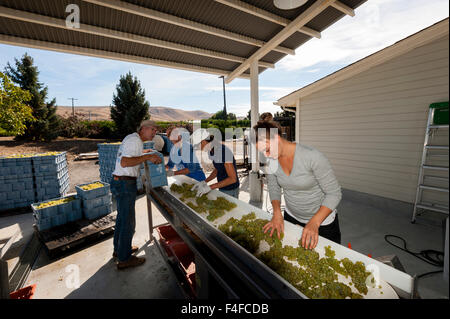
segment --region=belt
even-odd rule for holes
[[[118,180],[137,180],[137,177],[127,176],[119,176],[113,175],[113,179],[117,181]]]

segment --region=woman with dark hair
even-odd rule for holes
[[[257,149],[270,159],[268,178],[268,189],[273,209],[273,219],[263,227],[265,233],[270,230],[270,237],[276,229],[279,238],[284,229],[284,220],[304,226],[301,241],[302,248],[312,249],[316,247],[319,235],[340,244],[341,236],[336,208],[341,200],[341,189],[328,160],[320,151],[308,146],[290,142],[280,136],[280,131],[274,122],[260,121],[254,127]],[[282,189],[284,194],[286,209],[283,216],[281,210],[281,193]]]

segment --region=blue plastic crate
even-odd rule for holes
[[[89,214],[89,212],[98,208],[99,207],[111,204],[112,200],[112,194],[107,194],[100,197],[92,199],[88,199],[82,200],[82,209],[84,213]]]
[[[79,197],[84,200],[88,200],[104,196],[110,194],[110,184],[102,181],[94,181],[94,182],[78,185],[75,186],[75,188]],[[91,184],[96,182],[100,182],[105,186],[90,190],[84,190],[80,187]]]
[[[65,151],[56,155],[38,156],[33,156],[32,159],[33,165],[37,164],[40,165],[46,164],[50,164],[55,163],[53,164],[58,164],[62,162],[66,161],[66,153]]]
[[[53,215],[51,219],[52,221],[52,226],[54,227],[63,225],[67,223],[67,215],[63,214],[58,214],[54,216]]]
[[[39,231],[41,231],[49,229],[53,227],[52,223],[52,219],[50,218],[44,218],[42,217],[38,218],[35,216],[34,215],[35,219],[36,225]]]
[[[4,182],[0,183],[0,192],[7,193],[12,191],[12,184],[10,183],[2,183]]]
[[[37,179],[59,179],[65,177],[67,174],[68,176],[68,168],[65,168],[59,171],[49,172],[51,171],[41,172],[36,172],[34,173],[34,177]]]
[[[164,159],[163,155],[161,153],[154,151],[156,152],[152,152],[149,154],[155,154],[159,156],[162,160],[163,161],[159,164],[154,164],[151,162],[147,161],[149,169],[150,178],[152,186],[153,187],[165,186],[168,185],[167,181],[167,177],[165,168]],[[145,168],[142,164],[140,171],[141,175],[145,175]]]
[[[81,209],[79,210],[74,210],[70,212],[67,216],[67,222],[73,222],[77,220],[79,220],[83,218],[83,213]]]
[[[37,219],[44,218],[50,218],[55,215],[57,215],[58,210],[57,206],[52,206],[44,208],[38,209],[37,207],[43,202],[39,202],[37,203],[33,203],[31,206],[34,213]]]
[[[34,169],[35,173],[57,173],[63,170],[67,169],[67,162],[65,161],[57,164],[55,163],[49,164],[45,163],[41,164],[42,163],[37,163],[34,165]]]
[[[73,211],[81,212],[81,203],[80,199],[75,196],[68,196],[73,199],[72,201],[65,203],[44,208],[38,209],[37,208],[40,204],[51,201],[61,199],[66,197],[60,197],[54,198],[36,203],[33,203],[31,206],[34,213],[39,219],[42,215],[43,218],[51,218],[57,215],[65,215],[69,214]]]
[[[13,192],[8,192],[7,195],[7,199],[10,200],[16,200],[20,199],[21,195],[21,192],[19,191],[11,191]]]
[[[6,210],[15,208],[15,205],[13,200],[6,200],[4,201],[3,201],[1,206],[0,209],[2,210]]]
[[[91,220],[99,218],[111,213],[112,209],[112,204],[107,204],[109,205],[100,206],[88,211],[84,211],[83,213],[85,218]]]

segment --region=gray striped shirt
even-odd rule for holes
[[[297,144],[295,152],[292,170],[288,177],[279,164],[274,174],[268,174],[268,189],[271,201],[276,200],[281,201],[281,190],[283,189],[286,205],[289,212],[297,219],[303,222],[309,221],[317,212],[322,205],[334,211],[342,198],[341,189],[328,160],[321,152],[311,147],[299,144]]]

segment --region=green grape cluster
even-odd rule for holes
[[[290,283],[308,297],[315,299],[343,299],[347,298],[358,299],[364,298],[361,294],[367,294],[366,278],[370,275],[362,262],[353,263],[347,258],[338,261],[335,257],[335,253],[330,246],[325,247],[325,257],[321,258],[319,254],[313,250],[304,249],[299,241],[298,247],[283,245],[276,235],[270,237],[269,233],[264,234],[262,227],[269,221],[257,218],[254,212],[244,216],[240,219],[230,218],[226,223],[219,226],[219,230],[226,234]],[[349,285],[339,282],[337,273],[349,278],[353,281]],[[263,239],[269,244],[270,249],[263,252],[257,252]],[[353,284],[360,294],[352,292],[350,288]],[[296,261],[301,267],[296,266],[288,261]]]
[[[203,195],[198,198],[196,192],[192,190],[193,185],[191,184],[183,183],[180,185],[173,183],[170,188],[171,191],[182,195],[179,200],[183,201],[188,206],[199,214],[208,213],[207,217],[206,217],[209,221],[213,221],[225,214],[225,212],[234,209],[237,205],[227,200],[223,197],[217,197],[217,199],[213,200],[208,199],[207,195]],[[195,205],[192,201],[187,202],[187,199],[192,199],[190,198],[195,198]]]

